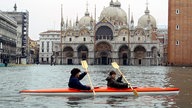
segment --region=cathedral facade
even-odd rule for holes
[[[131,15],[127,15],[125,11],[121,8],[121,4],[118,0],[116,1],[111,0],[108,7],[105,7],[100,14],[99,19],[96,23],[95,19],[89,14],[88,8],[86,11],[84,16],[80,19],[76,18],[76,22],[73,24],[69,21],[62,22],[61,31],[58,31],[58,34],[61,34],[60,39],[62,40],[53,42],[53,47],[52,45],[53,51],[51,57],[52,57],[51,62],[55,62],[57,64],[80,64],[82,60],[87,60],[88,64],[101,65],[110,65],[114,61],[121,65],[142,65],[146,66],[155,65],[160,65],[162,61],[160,60],[162,59],[160,55],[162,54],[160,44],[160,42],[157,37],[157,32],[156,21],[154,17],[150,15],[150,12],[147,5],[145,10],[144,15],[139,18],[138,23],[135,27],[133,17],[127,18]]]

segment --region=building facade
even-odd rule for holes
[[[0,63],[6,63],[4,62],[11,63],[15,63],[16,55],[16,47],[17,31],[17,22],[12,19],[6,15],[1,11],[0,12]]]
[[[52,46],[56,43],[60,42],[60,31],[48,30],[50,31],[47,31],[40,33],[39,44],[39,63],[44,64],[49,64],[56,61],[59,54],[58,55],[59,51],[59,47],[57,46]],[[53,51],[53,47],[55,47],[54,49]]]
[[[4,14],[5,14],[12,18],[16,21],[18,26],[17,29],[17,41],[16,39],[17,44],[17,48],[16,53],[17,51],[16,63],[20,64],[23,63],[21,64],[26,64],[28,61],[29,53],[28,42],[29,42],[28,38],[28,34],[29,18],[29,13],[28,11],[22,12],[17,12],[17,7],[15,3],[14,10],[15,11],[9,12],[4,12]]]
[[[111,0],[108,7],[105,7],[100,14],[99,20],[97,22],[89,13],[88,8],[87,8],[84,16],[80,19],[76,18],[76,21],[72,24],[71,20],[61,21],[62,28],[61,29],[62,33],[58,31],[58,35],[60,35],[60,41],[55,42],[53,45],[53,51],[58,53],[52,53],[55,58],[55,62],[58,64],[80,64],[82,60],[86,60],[90,64],[103,65],[107,65],[111,64],[111,62],[115,61],[121,65],[147,65],[145,66],[154,65],[158,65],[162,64],[161,57],[163,57],[160,52],[162,47],[160,47],[160,41],[157,35],[157,30],[156,21],[154,17],[150,13],[147,5],[145,10],[143,14],[138,21],[138,23],[135,27],[133,16],[127,15],[127,13],[121,8],[121,4],[118,0],[116,1]],[[46,42],[40,42],[40,46],[44,44]],[[42,50],[47,47],[40,47],[40,50]],[[49,61],[49,59],[46,60]]]
[[[33,64],[38,63],[39,57],[39,47],[38,40],[36,40],[36,41],[29,38],[29,57],[27,58],[29,58],[28,62],[29,64]]]
[[[188,66],[189,64],[191,67],[192,63],[192,56],[191,58],[192,52],[192,45],[191,41],[192,41],[191,35],[192,25],[191,27],[192,17],[191,11],[192,7],[192,3],[191,0],[169,0],[169,5],[168,24],[168,63],[170,65],[184,65]]]

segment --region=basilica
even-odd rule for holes
[[[162,57],[163,53],[162,51],[163,47],[160,40],[158,39],[157,34],[158,28],[157,30],[156,22],[155,18],[151,15],[147,5],[143,15],[138,19],[137,25],[135,25],[133,17],[126,13],[121,7],[121,3],[117,0],[111,0],[108,5],[108,6],[104,8],[100,14],[98,22],[93,17],[89,12],[87,8],[83,17],[78,20],[78,16],[73,24],[70,20],[65,21],[61,20],[61,30],[55,31],[47,31],[40,34],[41,37],[45,37],[49,34],[53,34],[58,36],[55,41],[50,42],[52,46],[48,45],[44,45],[46,44],[45,40],[42,44],[40,39],[40,50],[39,57],[40,62],[49,62],[47,63],[53,62],[57,64],[80,64],[82,60],[87,60],[88,64],[95,65],[110,65],[114,61],[121,65],[144,65],[142,66],[160,65],[162,62]],[[48,47],[52,50],[50,54],[46,56],[45,52]],[[42,56],[43,52],[45,54]]]

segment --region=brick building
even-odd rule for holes
[[[191,26],[192,18],[192,1],[190,0],[169,0],[169,4],[168,21],[168,64],[173,65],[183,65],[188,66],[192,65],[192,39],[191,35],[192,25]]]

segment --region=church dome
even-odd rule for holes
[[[148,13],[150,13],[148,9],[148,6],[147,8],[144,15],[139,18],[138,23],[138,27],[146,28],[150,26],[148,25],[155,27],[156,27],[156,19],[152,16]]]
[[[86,16],[82,17],[79,21],[79,25],[80,27],[85,26],[90,26],[90,24],[91,20],[92,20],[90,16]]]
[[[85,11],[85,16],[82,17],[79,21],[79,25],[80,27],[85,26],[90,26],[92,19],[89,15],[88,8],[86,12]]]
[[[110,6],[107,7],[103,9],[100,15],[100,19],[101,21],[104,17],[107,18],[112,21],[115,21],[127,23],[127,16],[126,12],[122,9],[121,10],[121,6],[120,8],[121,4],[118,0],[115,2],[110,1],[112,2],[110,2]]]

